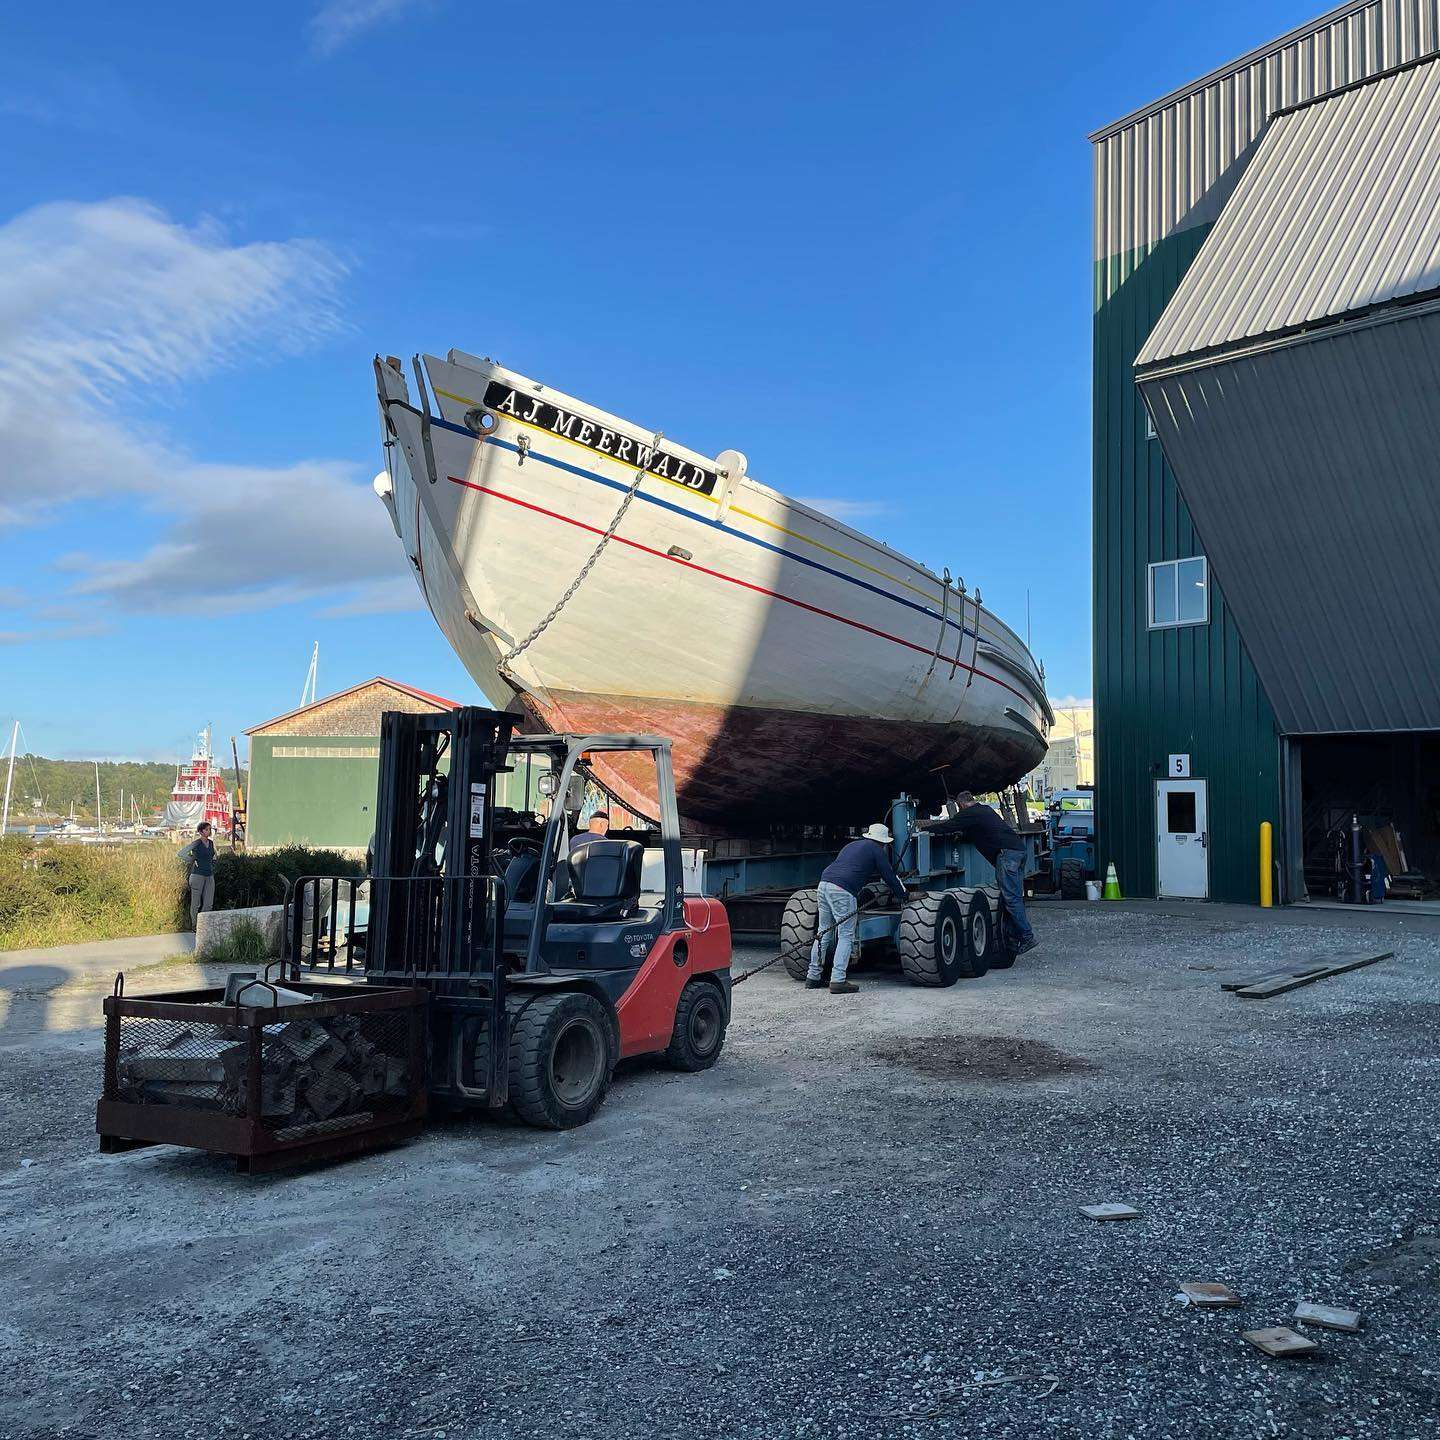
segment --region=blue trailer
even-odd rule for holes
[[[1054,792],[1047,802],[1045,814],[1046,851],[1041,858],[1040,873],[1048,878],[1049,888],[1058,891],[1062,899],[1084,899],[1086,880],[1098,878],[1095,836],[1094,787],[1081,788]]]
[[[863,897],[856,930],[861,960],[894,956],[907,979],[918,986],[941,987],[1014,965],[1019,946],[1002,905],[993,867],[959,832],[948,813],[932,819],[920,819],[914,798],[903,794],[891,804],[889,827],[894,838],[890,851],[896,873],[910,893],[903,907],[887,894]],[[817,927],[818,903],[816,891],[809,885],[793,892],[785,904],[780,933],[785,967],[793,979],[804,980]],[[1035,835],[1025,835],[1027,876],[1036,870]]]

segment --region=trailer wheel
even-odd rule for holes
[[[794,892],[786,902],[781,922],[780,941],[786,970],[793,979],[803,981],[808,973],[810,953],[818,927],[818,892],[814,889],[802,889]]]
[[[966,974],[969,979],[983,977],[997,963],[997,952],[995,912],[985,891],[978,889],[973,891],[966,907],[965,944]]]
[[[1085,875],[1083,862],[1076,858],[1068,858],[1061,861],[1059,869],[1059,890],[1062,899],[1077,900],[1085,898]]]
[[[543,996],[527,1002],[512,1021],[509,1052],[509,1102],[520,1118],[532,1126],[554,1129],[574,1128],[590,1120],[607,1094],[617,1057],[612,1044],[612,1028],[604,1006],[591,995],[573,992]]]
[[[708,1069],[716,1063],[723,1049],[727,1024],[726,1008],[720,993],[714,985],[702,980],[690,980],[682,991],[677,1007],[671,1039],[664,1058],[671,1068],[692,1073]]]
[[[1018,941],[1015,936],[1013,924],[1004,906],[998,889],[990,888],[977,893],[977,898],[982,898],[987,902],[991,919],[991,941],[988,954],[990,969],[1008,969],[1014,965],[1018,957]]]
[[[897,944],[902,972],[912,984],[929,987],[949,987],[966,973],[965,910],[960,899],[953,891],[919,893],[908,899],[901,913]]]

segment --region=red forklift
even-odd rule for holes
[[[376,836],[365,881],[302,879],[289,906],[290,972],[361,968],[368,984],[423,987],[429,994],[428,1086],[432,1103],[507,1111],[531,1125],[566,1129],[588,1121],[603,1101],[618,1061],[652,1053],[686,1072],[707,1069],[720,1057],[730,1013],[730,931],[722,903],[685,892],[669,740],[647,735],[516,735],[512,714],[469,706],[440,714],[385,713],[382,724]],[[654,795],[655,815],[638,826],[580,840],[582,807],[594,784],[592,761],[622,751],[642,793]],[[549,815],[496,805],[497,777],[524,767]]]
[[[727,915],[720,901],[686,893],[669,741],[648,735],[517,735],[512,714],[468,706],[439,714],[385,713],[382,724],[375,838],[365,878],[305,877],[287,897],[280,973],[233,975],[225,989],[130,998],[120,977],[106,1002],[105,1080],[96,1122],[105,1151],[168,1142],[234,1155],[241,1170],[267,1170],[370,1148],[415,1134],[430,1108],[476,1108],[554,1130],[582,1125],[600,1108],[618,1062],[648,1054],[682,1071],[704,1071],[720,1058],[729,1021],[731,941]],[[639,794],[654,795],[654,814],[603,836],[578,836],[594,758],[619,752]],[[496,805],[497,779],[523,765],[546,812]]]

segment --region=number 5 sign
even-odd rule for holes
[[[1171,754],[1168,758],[1168,777],[1173,778],[1189,778],[1191,773],[1190,754]]]

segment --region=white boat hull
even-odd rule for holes
[[[490,703],[515,703],[554,730],[658,732],[673,739],[682,815],[703,829],[779,818],[847,821],[873,819],[902,787],[934,799],[943,767],[951,788],[991,789],[1017,779],[1042,759],[1049,716],[1041,677],[1022,642],[990,613],[912,560],[742,475],[743,458],[733,454],[728,476],[715,461],[663,441],[631,504],[574,595],[522,650],[602,542],[654,437],[637,427],[503,369],[453,353],[448,361],[428,357],[424,365],[438,412],[427,426],[411,406],[403,379],[390,365],[377,366],[391,433],[385,499],[427,605]],[[646,813],[645,798],[618,770],[601,776],[627,804]]]

